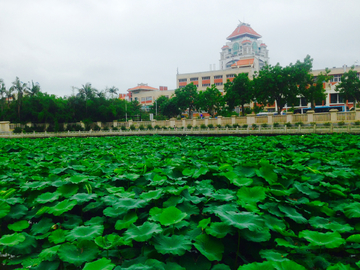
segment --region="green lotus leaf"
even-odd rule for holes
[[[278,205],[279,210],[285,214],[288,217],[298,223],[299,223],[303,224],[308,222],[304,217],[293,208],[289,206],[285,205]]]
[[[13,206],[11,206],[10,212],[7,214],[7,218],[18,219],[22,217],[28,212],[28,208],[25,205],[21,204],[17,204]]]
[[[345,243],[345,241],[338,232],[332,232],[322,233],[315,231],[304,230],[299,233],[299,238],[304,238],[312,244],[310,245],[320,246],[324,246],[327,248],[335,248],[340,246]]]
[[[9,205],[5,202],[4,201],[0,201],[0,218],[2,218],[6,216],[10,211],[10,205]]]
[[[192,178],[196,179],[200,177],[202,175],[204,175],[209,172],[209,169],[205,167],[201,167],[200,169],[196,169],[193,175],[192,174]]]
[[[242,205],[245,204],[257,204],[258,202],[262,202],[266,197],[265,189],[266,191],[266,189],[260,186],[257,186],[253,187],[242,187],[238,190],[237,195],[239,199],[239,201]]]
[[[34,248],[36,248],[38,244],[34,236],[30,235],[25,232],[20,233],[24,236],[25,236],[25,240],[13,246],[7,248],[7,250],[9,253],[10,254],[16,255],[25,254],[30,254],[34,252],[35,251]]]
[[[51,207],[48,208],[47,212],[56,216],[59,216],[65,212],[70,211],[77,203],[76,201],[64,200],[64,201],[57,203],[55,206]]]
[[[200,221],[199,222],[197,227],[200,228],[205,229],[211,222],[211,218],[206,218],[208,219],[203,219]]]
[[[276,268],[273,266],[273,262],[266,261],[261,263],[254,262],[249,264],[243,265],[238,268],[238,270],[273,270]]]
[[[262,258],[267,260],[270,261],[282,261],[287,260],[286,257],[289,254],[287,253],[280,253],[279,251],[271,249],[272,250],[261,250],[259,253]]]
[[[116,230],[120,230],[129,228],[131,224],[132,224],[138,220],[138,217],[136,213],[134,212],[130,212],[126,214],[122,220],[117,220],[116,225],[115,223],[115,228]]]
[[[299,246],[293,245],[295,244],[289,242],[284,239],[280,238],[276,238],[275,241],[279,247],[280,246],[281,246],[289,248],[299,248]]]
[[[72,241],[79,240],[77,241],[88,240],[92,240],[96,238],[98,236],[102,235],[102,234],[104,230],[104,226],[102,225],[95,225],[91,226],[79,226],[70,231],[66,237],[66,238],[68,241]]]
[[[159,221],[162,225],[167,226],[169,226],[178,223],[184,219],[187,215],[188,214],[184,213],[180,210],[174,206],[169,207],[164,209],[163,210],[159,217]]]
[[[69,184],[65,185],[63,185],[58,188],[57,191],[58,192],[61,194],[62,194],[63,197],[68,198],[77,193],[77,192],[79,188],[77,185]]]
[[[336,222],[336,220],[328,218],[317,217],[313,217],[309,219],[309,224],[315,228],[321,229],[325,229],[339,232],[340,233],[348,232],[353,230],[355,229],[348,224],[343,224]]]
[[[31,269],[37,269],[37,266],[41,263],[41,259],[39,258],[26,257],[21,260],[21,265],[24,267],[19,269],[18,268],[15,270],[25,270],[30,268]]]
[[[253,231],[247,230],[249,229],[244,229],[240,231],[240,235],[247,240],[253,242],[264,242],[270,240],[271,236],[269,228],[265,227],[262,227],[264,228],[257,230]]]
[[[293,261],[287,260],[283,261],[277,262],[272,263],[276,270],[289,270],[287,269],[296,270],[305,270],[307,269],[303,266]]]
[[[180,266],[179,264],[172,262],[167,262],[164,268],[164,270],[186,270],[185,268]]]
[[[43,218],[37,223],[33,223],[31,229],[31,233],[34,235],[40,234],[44,234],[49,231],[54,224],[54,222],[49,218]]]
[[[103,258],[96,261],[90,263],[86,263],[83,269],[84,270],[112,270],[115,266],[115,264],[112,264],[110,259]]]
[[[265,214],[261,217],[263,217],[265,222],[266,228],[267,226],[270,230],[277,231],[281,231],[286,230],[286,225],[283,220],[281,220],[271,215]]]
[[[140,176],[139,174],[131,173],[125,173],[123,176],[127,179],[131,181],[133,181],[137,180]]]
[[[146,200],[127,198],[121,198],[112,206],[117,209],[120,208],[128,210],[135,209],[143,208],[148,202]]]
[[[208,270],[211,268],[212,264],[206,257],[200,254],[199,254],[195,260],[188,256],[184,256],[180,257],[179,264],[183,267],[185,267],[182,269],[193,270]]]
[[[227,212],[219,214],[220,219],[226,224],[230,226],[233,226],[239,229],[243,229],[247,228],[251,231],[259,230],[260,229],[264,226],[264,223],[263,218],[255,214],[247,212],[243,212],[239,213],[231,211],[227,211]]]
[[[264,178],[267,182],[271,185],[276,183],[278,178],[276,173],[274,172],[274,168],[276,168],[272,165],[268,163],[270,162],[266,160],[262,160],[259,162],[261,166],[260,169],[256,170],[256,174],[260,177]]]
[[[72,177],[65,179],[68,180],[70,182],[74,184],[77,184],[88,181],[89,179],[89,177],[88,176],[80,175],[73,175],[75,176],[70,176]]]
[[[121,208],[108,207],[103,210],[104,215],[110,217],[118,217],[124,215],[127,211],[126,209],[122,208]]]
[[[0,239],[0,245],[9,246],[11,247],[17,245],[22,242],[25,241],[26,237],[22,234],[16,233],[8,235],[3,235]]]
[[[354,270],[356,269],[350,266],[352,265],[347,264],[345,265],[340,262],[339,262],[334,265],[330,266],[325,270]]]
[[[55,270],[59,269],[59,267],[60,261],[42,261],[38,266],[33,269],[36,270]]]
[[[195,170],[194,168],[185,168],[182,172],[183,175],[186,176],[192,176],[194,174]]]
[[[74,195],[69,199],[71,200],[75,200],[80,204],[84,203],[96,198],[98,196],[95,194],[82,193],[78,193]]]
[[[39,255],[37,256],[43,260],[49,261],[53,260],[54,257],[57,253],[60,247],[60,245],[55,245],[57,246],[51,246],[53,247],[43,249]]]
[[[232,231],[231,227],[223,222],[214,222],[209,225],[211,226],[206,228],[206,233],[213,236],[217,238],[222,238],[226,236],[228,234],[232,232]]]
[[[132,224],[130,225],[129,229],[125,232],[124,237],[125,235],[125,239],[132,239],[139,242],[143,242],[149,240],[152,236],[161,232],[162,232],[161,226],[155,223],[145,222],[144,224],[140,226],[136,226]]]
[[[194,245],[200,252],[202,254],[209,260],[212,261],[221,261],[223,252],[224,252],[224,248],[223,244],[220,239],[214,238],[206,234],[201,234],[195,238],[195,242]]]
[[[154,237],[154,246],[157,251],[162,254],[171,254],[181,256],[185,254],[185,252],[190,250],[192,246],[191,240],[179,235],[166,236],[162,235],[159,235]]]
[[[317,192],[313,190],[311,190],[315,188],[309,184],[305,183],[301,183],[297,182],[292,185],[297,189],[304,194],[309,196],[309,198],[314,199],[318,198],[320,195],[321,194]]]
[[[18,232],[23,230],[29,227],[30,225],[28,221],[26,220],[20,220],[22,221],[18,221],[12,224],[9,224],[8,227],[10,230],[16,231]]]
[[[96,237],[95,239],[95,243],[100,247],[104,249],[109,249],[115,246],[119,243],[121,239],[119,235],[114,234],[110,234],[103,237],[101,236]]]
[[[344,211],[343,211],[346,217],[351,218],[359,218],[360,216],[360,203],[358,202],[353,202],[344,207]]]
[[[351,242],[360,243],[360,234],[356,234],[349,236],[346,240],[347,242]]]
[[[190,219],[192,215],[198,215],[200,212],[199,207],[195,205],[194,205],[188,201],[186,201],[176,206],[178,209],[182,211],[182,212],[187,214],[186,219]]]
[[[110,194],[119,193],[121,194],[122,193],[125,191],[124,187],[108,187],[110,188],[106,188],[106,189]]]
[[[144,200],[154,200],[154,199],[156,200],[161,198],[162,194],[162,190],[158,189],[159,190],[152,190],[148,192],[140,194],[140,198]]]
[[[228,265],[222,264],[218,264],[214,265],[211,269],[212,270],[231,270],[231,269]]]
[[[81,216],[75,215],[67,214],[65,218],[65,222],[64,220],[61,225],[62,225],[63,228],[68,229],[68,230],[73,229],[77,227],[81,224],[82,224],[83,220],[82,220]]]
[[[216,200],[223,201],[232,201],[236,198],[235,196],[235,192],[231,190],[227,189],[218,189],[215,194],[212,195],[212,198]]]
[[[94,217],[89,220],[85,222],[84,221],[84,225],[103,225],[104,221],[105,221],[105,217],[101,217],[97,216],[98,217]]]
[[[72,244],[68,243],[62,244],[58,251],[58,255],[61,260],[68,263],[73,264],[78,267],[84,263],[84,262],[91,261],[97,257],[99,251],[96,245],[92,242],[87,241],[82,243],[82,245],[76,246]]]
[[[48,238],[50,243],[51,242],[57,244],[64,242],[65,242],[67,233],[67,231],[61,229],[57,229],[52,232],[51,233]]]
[[[228,172],[222,174],[231,182],[229,183],[231,183],[235,185],[240,187],[243,186],[247,186],[252,184],[253,182],[254,181],[250,178],[240,177],[239,176],[236,172],[232,171],[228,171]]]
[[[56,200],[60,197],[61,194],[57,192],[47,192],[38,196],[35,200],[36,202],[40,204],[44,204],[50,202],[52,202]]]

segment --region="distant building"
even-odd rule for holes
[[[148,111],[151,105],[153,105],[155,101],[156,100],[161,96],[166,96],[164,97],[170,98],[173,93],[174,95],[174,90],[168,90],[168,86],[161,86],[158,88],[151,87],[144,83],[140,83],[135,87],[127,89],[128,93],[126,94],[120,94],[118,98],[130,101],[138,101],[142,106],[145,111]]]

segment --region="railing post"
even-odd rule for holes
[[[185,130],[186,126],[186,119],[184,118],[182,118],[182,125],[184,128]]]
[[[330,112],[330,118],[332,123],[337,122],[337,114],[338,110],[336,109],[331,109]]]
[[[117,120],[113,120],[113,127],[117,127],[118,125],[118,121]]]
[[[217,124],[221,126],[222,126],[222,116],[218,116],[217,119]]]
[[[233,126],[236,122],[236,115],[232,115],[231,118],[232,124]]]
[[[191,119],[193,120],[193,122],[192,127],[196,127],[197,126],[197,122],[196,118]]]
[[[133,120],[128,120],[128,127],[130,128],[131,125],[133,125]]]
[[[274,113],[269,113],[267,117],[268,117],[268,124],[271,125],[273,124],[273,119]]]
[[[307,122],[310,123],[315,122],[314,119],[314,115],[315,111],[314,110],[310,110],[306,112],[307,116]]]
[[[171,128],[175,127],[175,120],[177,119],[173,118],[170,118],[170,126]]]
[[[209,116],[205,116],[205,118],[204,122],[205,126],[208,126],[209,118]]]
[[[355,120],[360,120],[360,108],[355,108]]]
[[[287,112],[286,114],[286,118],[287,120],[286,121],[290,123],[294,122],[293,121],[293,112]]]

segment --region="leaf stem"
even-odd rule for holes
[[[236,256],[235,262],[235,266],[236,270],[238,268],[238,264],[237,262],[239,254],[240,244],[240,230],[238,230],[238,242]]]

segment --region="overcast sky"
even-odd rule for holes
[[[279,63],[284,66],[304,59],[308,53],[314,60],[314,69],[339,67],[345,64],[351,67],[358,59],[360,65],[360,0],[225,0],[57,0],[0,0],[0,76],[9,88],[17,75],[24,82],[32,81],[39,82],[43,91],[61,96],[72,94],[72,86],[79,87],[88,82],[100,90],[116,85],[121,94],[140,83],[147,83],[151,87],[168,86],[170,90],[176,88],[176,73],[207,71],[210,64],[215,64],[218,70],[221,47],[226,43],[226,37],[230,35],[237,26],[240,20],[250,24],[253,29],[262,36],[262,40],[268,47],[271,64]]]

